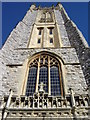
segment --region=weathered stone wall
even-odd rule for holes
[[[2,59],[2,54],[0,49],[0,96],[2,93],[2,80],[3,70],[5,67],[3,64],[4,61]],[[3,67],[2,68],[2,66],[3,66]]]
[[[61,38],[62,47],[71,47],[69,39],[64,25],[64,21],[61,14],[59,10],[55,10],[54,12],[55,14],[55,18],[57,23],[59,27],[59,30]]]
[[[31,56],[36,53],[43,51],[51,52],[52,54],[52,52],[56,54],[62,58],[65,64],[68,64],[79,63],[79,61],[76,53],[74,48],[69,48],[65,49],[67,48],[64,48],[60,49],[20,49],[14,50],[13,55],[12,57],[14,58],[6,63],[7,64],[23,64],[23,63],[25,60],[26,59],[30,56]]]
[[[63,18],[64,22],[65,30],[66,28],[67,33],[71,46],[75,48],[77,53],[77,55],[81,64],[82,69],[84,74],[84,76],[89,87],[90,83],[90,78],[89,80],[90,77],[90,73],[89,75],[90,71],[90,49],[85,39],[82,34],[76,26],[69,18],[66,14],[63,8],[61,10],[61,14]]]
[[[68,86],[64,89],[67,89],[67,92],[69,88],[73,88],[75,93],[82,94],[80,93],[85,93],[87,85],[86,84],[81,68],[79,64],[79,62],[74,48],[68,49],[63,48],[61,49],[43,49],[45,50],[41,49],[22,49],[14,50],[13,55],[12,61],[11,59],[7,64],[6,70],[4,71],[6,71],[2,80],[3,80],[2,87],[3,85],[3,94],[7,94],[10,88],[11,89],[13,90],[15,94],[18,94],[18,90],[19,92],[22,84],[23,84],[23,80],[25,76],[25,72],[26,72],[24,68],[24,64],[26,59],[31,58],[34,54],[44,51],[49,52],[53,54],[55,54],[55,56],[59,56],[61,59],[62,57],[62,59],[64,63],[64,68],[66,68],[61,70],[65,73],[65,78],[66,86]]]
[[[32,29],[33,24],[34,24],[37,12],[38,11],[34,11],[32,12],[29,10],[26,15],[21,22],[19,22],[15,29],[12,31],[3,47],[2,50],[4,53],[7,49],[8,51],[10,48],[10,52],[12,49],[19,48],[26,48],[29,41],[30,34]],[[30,22],[27,22],[28,21]],[[8,49],[7,48],[8,46]]]
[[[25,75],[26,70],[24,65],[26,60],[30,57],[39,52],[43,52],[44,51],[49,52],[60,58],[62,58],[63,62],[64,69],[61,70],[65,73],[64,79],[65,77],[65,80],[67,92],[69,88],[73,88],[75,93],[82,94],[83,94],[87,93],[86,89],[87,87],[84,76],[83,75],[82,70],[80,65],[80,61],[78,59],[77,52],[76,54],[77,49],[71,48],[72,44],[72,42],[68,40],[70,40],[69,34],[70,30],[69,29],[67,33],[67,28],[70,29],[65,25],[67,25],[64,19],[63,14],[61,17],[62,11],[61,13],[57,10],[54,11],[57,24],[58,24],[61,36],[62,41],[62,47],[64,48],[54,49],[49,49],[51,48],[45,49],[33,49],[27,48],[27,46],[32,28],[33,24],[34,24],[37,12],[38,11],[34,11],[32,12],[29,10],[24,18],[16,27],[11,33],[3,47],[1,51],[2,52],[1,56],[1,60],[2,59],[0,64],[2,71],[2,73],[0,73],[0,79],[2,76],[2,93],[0,93],[1,95],[8,94],[10,88],[11,89],[12,89],[16,95],[20,91]],[[84,52],[87,52],[88,54],[88,49]],[[87,58],[88,58],[86,54],[85,60]],[[75,38],[76,40],[76,37]]]
[[[14,30],[13,30],[7,39],[4,45],[0,51],[0,72],[1,70],[0,75],[0,81],[1,85],[0,90],[0,95],[2,95],[2,94],[4,95],[2,92],[6,93],[7,95],[7,93],[10,88],[10,86],[14,86],[15,87],[13,88],[18,87],[14,85],[16,84],[14,78],[13,80],[11,76],[11,75],[14,77],[11,71],[8,72],[8,67],[5,65],[10,63],[10,61],[13,61],[13,63],[16,64],[14,61],[15,60],[14,55],[15,51],[13,51],[17,48],[23,48],[25,47],[26,49],[29,39],[33,24],[34,24],[37,13],[37,11],[34,11],[32,12],[29,10],[26,15],[21,22],[20,21]],[[18,74],[16,71],[14,75],[17,74]],[[8,80],[7,77],[7,76],[10,76]],[[19,55],[16,55],[16,59],[17,57]],[[17,83],[18,85],[18,82]]]
[[[76,94],[86,94],[87,92],[87,87],[86,83],[82,70],[81,65],[65,65],[66,74],[65,78],[66,76],[67,89],[72,88]]]

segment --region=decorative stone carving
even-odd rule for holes
[[[66,116],[70,117],[71,116],[72,118],[73,114],[76,114],[82,116],[84,115],[86,118],[88,113],[89,107],[86,105],[89,105],[89,96],[87,95],[81,95],[83,96],[77,95],[73,95],[73,98],[72,100],[72,91],[70,95],[66,96],[66,98],[62,97],[54,96],[49,96],[47,93],[43,92],[43,83],[39,84],[41,85],[41,91],[37,92],[39,93],[34,93],[34,95],[32,96],[20,96],[20,97],[11,95],[11,92],[9,96],[4,96],[4,97],[1,102],[1,105],[4,104],[2,105],[4,106],[0,106],[1,109],[7,109],[7,112],[5,112],[4,117],[8,116],[7,117],[7,118],[12,116],[15,117],[16,115],[16,113],[18,117],[19,116],[23,116],[27,117],[30,116],[34,117],[38,116],[36,117],[46,116],[46,114],[49,116],[54,117],[52,116],[56,117],[60,116],[64,117]],[[75,102],[75,106],[73,107],[73,99],[74,99]],[[38,111],[42,109],[44,109],[45,112],[39,112],[41,111]],[[12,109],[12,112],[9,110]],[[23,110],[21,113],[20,110]],[[7,104],[8,102],[8,106],[6,106]],[[24,110],[25,108],[25,112],[24,114]],[[18,114],[17,114],[17,110],[18,110]],[[72,115],[71,113],[70,111],[72,111]],[[80,108],[80,109],[77,108],[81,107]],[[57,112],[59,111],[60,111],[62,112]],[[58,111],[56,112],[57,109]],[[53,109],[54,111],[52,111]]]

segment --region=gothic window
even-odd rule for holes
[[[63,86],[62,87],[63,83],[62,85],[63,82],[62,81],[61,66],[57,59],[46,54],[41,54],[39,55],[33,59],[30,63],[30,67],[29,70],[27,83],[26,94],[27,96],[32,95],[36,92],[38,92],[40,88],[40,85],[43,81],[44,87],[45,88],[43,88],[46,93],[50,93],[48,94],[51,95],[56,96],[61,95],[62,97],[63,93],[63,88],[62,90]]]
[[[37,74],[37,67],[31,67],[29,70],[28,79],[27,83],[26,94],[27,96],[32,95],[33,95],[33,94],[35,91],[35,87]]]
[[[48,68],[43,66],[43,67],[40,68],[39,81],[39,85],[42,81],[45,85],[44,88],[45,92],[48,92]]]
[[[59,71],[57,66],[53,66],[50,68],[50,72],[51,82],[51,95],[55,95],[53,96],[57,95],[60,95],[61,93],[60,86],[60,82]]]

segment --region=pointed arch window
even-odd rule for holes
[[[43,66],[40,68],[39,79],[39,85],[42,81],[45,85],[44,88],[45,92],[48,92],[48,70],[47,66]]]
[[[58,66],[53,66],[50,68],[50,72],[51,82],[51,95],[55,95],[53,96],[60,95],[61,94],[60,85],[60,79]]]
[[[29,70],[27,83],[26,94],[27,96],[32,95],[36,92],[38,92],[39,88],[39,86],[41,83],[42,81],[45,86],[44,87],[44,91],[50,95],[57,96],[61,96],[59,95],[63,96],[63,83],[62,76],[61,65],[59,61],[53,57],[46,54],[46,55],[44,54],[40,54],[42,55],[39,55],[33,59],[30,63],[30,67]]]
[[[37,74],[37,67],[32,67],[30,68],[29,68],[28,81],[27,81],[26,94],[27,96],[32,95],[33,95],[33,94],[35,91],[35,87]]]

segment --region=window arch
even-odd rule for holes
[[[43,82],[44,85],[45,83],[44,90],[44,91],[50,95],[57,96],[61,96],[59,95],[63,96],[63,82],[62,77],[61,64],[56,58],[51,56],[47,54],[42,54],[38,55],[32,59],[29,63],[29,68],[30,66],[29,70],[27,83],[26,94],[27,96],[32,95],[36,92],[38,92],[40,83]]]

